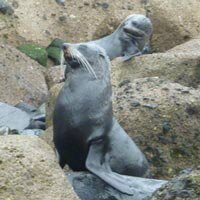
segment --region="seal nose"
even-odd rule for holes
[[[62,48],[64,50],[70,49],[69,48],[70,45],[66,43],[63,43]]]

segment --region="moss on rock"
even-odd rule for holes
[[[53,40],[47,48],[48,57],[53,60],[56,65],[59,65],[60,63],[60,55],[61,47],[64,42],[62,39],[57,38]]]
[[[45,66],[47,65],[47,58],[48,58],[46,49],[36,44],[24,44],[19,46],[18,45],[17,49],[24,53],[31,58],[35,60],[42,65]]]

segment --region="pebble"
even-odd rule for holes
[[[158,107],[158,104],[144,104],[143,106],[147,108],[154,109]]]

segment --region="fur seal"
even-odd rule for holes
[[[150,38],[152,34],[153,30],[153,27],[151,22],[150,19],[143,15],[139,14],[132,14],[134,15],[129,15],[118,27],[113,33],[107,36],[97,40],[89,42],[89,43],[93,43],[98,45],[105,49],[106,52],[110,59],[111,60],[112,60],[117,57],[123,57],[123,60],[126,61],[132,58],[132,57],[147,53],[150,51]]]
[[[106,54],[104,49],[96,45],[83,43],[78,45],[68,44],[64,43],[63,47],[64,57],[67,64],[66,71],[67,77],[65,83],[58,96],[56,101],[53,118],[53,127],[54,133],[53,140],[58,154],[60,166],[63,168],[67,163],[73,171],[89,171],[96,175],[114,188],[124,193],[131,195],[134,193],[134,189],[129,178],[125,177],[120,174],[135,176],[144,176],[148,168],[148,164],[146,159],[140,150],[119,124],[113,116],[112,103],[112,93],[109,68],[110,62]]]

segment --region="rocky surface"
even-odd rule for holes
[[[136,57],[129,62],[123,63],[118,60],[114,61],[112,66],[113,78],[113,83],[118,84],[121,80],[126,79],[134,80],[135,78],[152,77],[157,76],[173,82],[176,82],[186,86],[197,88],[200,86],[200,53],[199,49],[200,45],[200,40],[196,39],[197,40],[192,40],[184,44],[178,46],[170,50],[165,53],[158,53]]]
[[[178,2],[173,0],[146,0],[146,8],[147,16],[151,19],[154,26],[154,33],[152,39],[152,50],[158,52],[162,52],[171,48],[177,45],[194,38],[200,38],[200,25],[199,27],[200,15],[199,11],[200,9],[200,0],[182,0]]]
[[[0,127],[3,126],[8,127],[10,129],[15,129],[19,131],[21,131],[25,129],[29,124],[31,119],[29,115],[25,112],[19,109],[4,103],[1,103],[0,101]]]
[[[148,198],[148,200],[194,200],[199,200],[200,194],[200,170],[199,168],[196,170],[185,170],[178,176],[174,178],[166,184],[153,194],[151,198]]]
[[[52,125],[52,120],[54,107],[55,105],[56,99],[61,89],[64,84],[65,83],[58,83],[60,84],[55,84],[49,91],[49,93],[46,106],[47,106],[46,109],[47,110],[46,117],[46,126],[49,127]]]
[[[78,198],[75,194],[69,183],[67,182],[64,174],[57,163],[55,157],[53,150],[43,141],[37,137],[33,136],[0,136],[0,196],[2,200],[12,200],[16,199],[25,200],[64,200],[62,199],[78,200]]]
[[[76,193],[77,193],[81,200],[112,200],[110,199],[119,200],[143,200],[149,196],[156,190],[166,183],[166,181],[151,179],[140,178],[134,177],[130,177],[130,179],[133,183],[134,189],[135,187],[135,192],[133,196],[128,196],[130,195],[123,194],[118,191],[114,189],[97,177],[87,172],[75,172],[77,173],[72,173],[68,175],[68,178],[72,185]]]
[[[41,140],[42,139],[54,149],[55,147],[53,141],[53,126],[51,126],[47,128],[40,136]]]
[[[51,88],[56,84],[60,84],[59,83],[64,81],[64,75],[65,67],[58,65],[59,66],[54,66],[49,68],[46,72],[46,75],[45,76],[48,84],[48,88],[52,89]]]
[[[179,171],[189,166],[194,166],[198,164],[200,152],[200,140],[199,136],[200,124],[200,94],[199,90],[192,89],[176,83],[172,83],[155,77],[150,78],[136,79],[132,81],[128,80],[124,80],[116,87],[114,87],[114,98],[113,100],[114,112],[122,127],[133,137],[135,142],[141,147],[153,166],[153,170],[154,176],[161,178],[167,178],[171,177]]]
[[[0,95],[0,101],[8,103],[14,105],[20,102],[25,102],[34,105],[38,106],[46,100],[47,94],[47,87],[42,70],[42,66],[41,66],[36,62],[29,58],[24,54],[20,52],[14,48],[10,46],[1,44],[0,47],[0,55],[1,53],[0,62],[0,91],[4,91]]]

